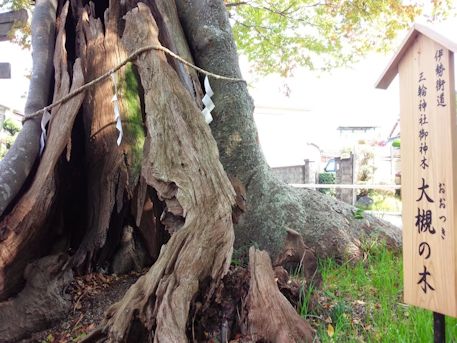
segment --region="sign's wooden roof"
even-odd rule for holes
[[[418,35],[421,34],[438,43],[447,49],[453,52],[457,52],[457,43],[440,34],[426,26],[415,23],[412,27],[398,50],[391,60],[387,67],[379,79],[376,84],[376,88],[386,89],[398,73],[398,67],[399,63],[403,57],[406,52],[413,43]]]

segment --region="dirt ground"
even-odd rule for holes
[[[138,278],[141,274],[135,273],[119,276],[94,273],[80,277],[76,277],[65,292],[67,296],[71,297],[73,307],[67,317],[47,330],[36,333],[20,342],[61,343],[76,342],[82,339],[86,334],[94,329],[99,322],[103,319],[104,313],[109,306],[121,299],[126,291]]]
[[[29,343],[33,342],[46,343],[62,343],[77,342],[81,340],[101,323],[105,312],[112,304],[120,300],[128,289],[142,274],[137,272],[121,276],[93,273],[84,276],[76,277],[65,291],[65,295],[71,299],[72,307],[67,317],[46,330],[35,333],[30,337],[21,341]],[[188,328],[195,341],[202,342],[217,342],[224,335],[232,338],[231,342],[252,342],[248,334],[244,333],[239,311],[247,294],[249,287],[249,273],[246,268],[232,266],[213,296],[208,307],[202,306],[201,294],[197,295],[190,313],[192,325]],[[278,288],[294,307],[299,306],[300,282],[290,279],[288,274],[282,267],[276,267],[275,272],[275,278],[278,284]]]

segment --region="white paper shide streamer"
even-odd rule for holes
[[[112,81],[114,85],[115,93],[112,99],[114,110],[114,119],[116,122],[116,127],[119,132],[119,133],[118,137],[117,142],[118,147],[121,143],[123,135],[122,125],[121,120],[119,106],[119,102],[117,96],[117,84],[116,79],[114,73],[112,73],[111,76]]]
[[[51,119],[51,115],[48,110],[44,110],[41,121],[41,128],[42,132],[40,138],[40,155],[42,154],[45,146],[47,137],[46,126],[50,120]]]
[[[213,89],[212,91],[209,81],[208,76],[206,76],[204,82],[205,93],[206,93],[202,100],[203,103],[205,107],[204,107],[202,111],[202,115],[203,115],[207,124],[211,123],[213,119],[211,113],[211,112],[215,107],[215,105],[211,99],[211,96],[215,95],[214,94]]]

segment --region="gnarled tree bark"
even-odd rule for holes
[[[216,144],[199,110],[180,82],[176,74],[168,64],[163,53],[153,51],[143,55],[135,62],[144,90],[147,133],[142,169],[142,175],[148,184],[156,189],[158,196],[167,203],[167,210],[183,219],[182,226],[176,228],[169,242],[164,246],[158,259],[146,275],[142,276],[129,290],[121,301],[109,310],[104,325],[87,340],[106,335],[110,341],[123,342],[137,341],[178,342],[187,341],[186,326],[191,301],[204,281],[214,285],[209,288],[214,288],[227,270],[230,263],[234,236],[231,218],[231,209],[234,202],[234,191],[219,161]],[[147,6],[140,4],[127,14],[123,41],[130,53],[142,46],[159,44],[157,26]]]

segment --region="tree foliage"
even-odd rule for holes
[[[8,118],[3,122],[3,129],[5,130],[12,136],[16,135],[20,130],[20,125],[13,120]]]
[[[10,118],[6,118],[3,122],[2,127],[0,130],[0,159],[3,157],[14,142],[15,139],[21,128],[20,124]],[[3,133],[2,131],[3,128]]]
[[[244,1],[232,0],[224,0],[231,19],[235,38],[239,51],[249,59],[259,73],[266,74],[275,72],[285,76],[290,74],[297,67],[306,67],[310,69],[327,70],[352,63],[370,51],[384,51],[392,46],[398,32],[409,27],[419,16],[431,22],[440,21],[456,13],[456,6],[453,0],[418,0],[414,1],[398,0],[248,0]],[[12,40],[26,47],[30,45],[30,26],[28,25],[12,32]],[[31,0],[0,0],[0,9],[30,9],[32,4]]]
[[[352,63],[369,51],[383,51],[390,47],[398,32],[409,27],[414,20],[420,16],[434,22],[442,20],[455,11],[452,0],[436,0],[431,2],[427,0],[413,1],[391,0],[254,0],[240,1],[233,0],[225,2],[232,21],[235,38],[240,52],[248,57],[260,73],[278,72],[283,75],[289,75],[295,67],[302,66],[312,69],[324,70]]]

